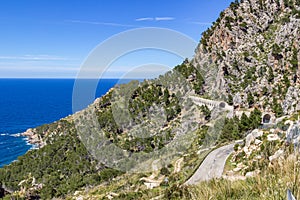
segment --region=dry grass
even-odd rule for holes
[[[285,160],[283,167],[281,167],[277,164],[270,167],[259,176],[253,178],[249,178],[244,181],[236,181],[232,182],[228,180],[220,179],[222,180],[213,180],[209,182],[202,183],[196,186],[188,188],[190,194],[182,199],[201,199],[205,200],[212,199],[222,200],[235,199],[247,199],[251,200],[255,199],[264,200],[279,200],[286,199],[286,193],[287,189],[291,190],[296,198],[296,199],[300,199],[300,163],[299,156],[291,156]]]
[[[112,191],[121,191],[124,193],[114,199],[162,199],[211,200],[279,200],[286,199],[286,193],[287,189],[290,189],[297,199],[300,199],[300,156],[289,156],[283,163],[283,165],[275,164],[262,171],[260,175],[256,177],[246,179],[246,180],[231,181],[223,179],[208,181],[195,186],[184,186],[178,183],[177,184],[173,184],[167,187],[159,187],[152,190],[144,189],[139,183],[129,182],[133,179],[138,180],[138,177],[129,177],[116,181],[113,186],[107,185],[100,186],[90,191],[85,195],[86,199],[105,199],[106,194]],[[132,188],[133,185],[137,186]]]

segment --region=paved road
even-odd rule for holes
[[[234,144],[230,144],[219,148],[213,151],[207,156],[198,169],[195,173],[185,184],[188,185],[193,185],[203,181],[207,181],[214,178],[220,178],[222,175],[226,161],[229,156],[233,151]]]

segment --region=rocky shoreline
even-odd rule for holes
[[[35,133],[34,129],[30,128],[28,129],[24,132],[16,136],[22,136],[27,138],[28,143],[34,146],[34,148],[40,148],[44,146],[45,144],[42,140],[40,136],[39,135]]]

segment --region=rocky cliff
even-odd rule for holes
[[[205,32],[197,49],[193,63],[204,75],[206,82],[205,91],[215,98],[224,98],[233,103],[237,106],[247,108],[253,106],[254,102],[260,109],[270,110],[287,114],[300,109],[299,98],[299,90],[300,76],[299,65],[300,55],[299,51],[300,29],[300,5],[299,0],[242,0],[240,3],[236,2],[231,3],[230,7],[221,13],[214,25]],[[279,104],[282,108],[276,108]]]

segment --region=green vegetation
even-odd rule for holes
[[[225,123],[220,136],[219,139],[219,140],[222,144],[223,142],[235,140],[240,139],[243,137],[243,133],[239,131],[238,122],[240,121],[236,118],[232,118],[234,119],[227,119],[226,118]]]
[[[253,97],[252,93],[248,93],[247,100],[249,107],[252,107],[254,105],[255,101],[254,100],[254,95]]]
[[[206,105],[204,106],[202,105],[200,109],[203,114],[204,114],[205,118],[205,120],[210,120],[211,116],[211,112],[207,106]]]
[[[98,121],[101,129],[105,132],[106,137],[112,142],[123,149],[132,152],[138,152],[142,151],[146,152],[150,152],[154,150],[163,148],[165,144],[172,140],[173,136],[171,132],[170,128],[162,129],[165,127],[181,113],[181,106],[179,102],[179,98],[167,88],[164,87],[160,84],[156,84],[153,82],[146,82],[142,83],[134,82],[124,85],[122,85],[115,89],[110,99],[101,99],[99,103],[100,110],[96,113],[98,117]],[[158,115],[160,123],[156,128],[157,132],[150,137],[149,131],[146,126],[150,123],[152,115]],[[148,137],[139,137],[129,136],[128,130],[131,130],[133,126],[143,124],[144,128],[138,130],[140,134],[146,134]],[[128,106],[125,110],[119,107],[120,106]],[[162,107],[163,111],[160,110]]]
[[[235,19],[231,17],[227,16],[225,18],[225,25],[231,32],[232,30],[232,25],[231,24],[235,22]]]
[[[276,117],[281,117],[283,115],[283,111],[282,107],[280,103],[278,103],[278,99],[275,97],[273,97],[273,101],[272,108],[273,111],[276,115]]]
[[[6,186],[12,190],[18,190],[20,186],[19,183],[24,180],[22,187],[27,189],[32,188],[33,178],[37,184],[42,184],[42,187],[23,195],[35,195],[39,196],[43,199],[48,199],[59,196],[63,196],[84,186],[90,185],[90,186],[98,184],[109,179],[119,174],[117,171],[108,169],[98,170],[96,168],[96,164],[90,156],[86,149],[76,135],[74,125],[65,121],[59,121],[56,125],[62,126],[65,131],[65,135],[54,137],[51,145],[47,145],[41,149],[28,151],[24,156],[20,156],[17,161],[0,169],[0,179]],[[47,126],[42,126],[41,129],[43,129]]]
[[[170,92],[167,88],[163,88],[161,85],[157,85],[151,84],[146,83],[136,89],[129,103],[129,110],[131,110],[131,115],[135,122],[138,123],[142,123],[142,120],[144,120],[142,116],[145,116],[148,111],[149,113],[148,109],[154,104],[159,105],[163,105],[164,109],[166,110],[167,120],[167,121],[171,121],[173,119],[181,112],[181,108],[180,108],[178,99],[175,96],[175,94],[170,94]]]
[[[208,150],[203,152],[199,154],[196,153],[199,149],[198,141],[200,140],[198,133],[197,136],[190,147],[188,151],[181,159],[183,158],[183,161],[180,166],[181,170],[175,173],[174,168],[176,160],[173,162],[163,167],[158,171],[154,173],[143,173],[125,174],[121,175],[116,179],[110,181],[109,184],[102,184],[87,190],[83,189],[80,194],[86,198],[90,197],[93,199],[107,199],[107,195],[111,193],[117,194],[114,199],[126,200],[127,199],[150,199],[155,197],[162,196],[161,199],[174,199],[175,197],[179,197],[183,194],[177,194],[176,189],[181,188],[183,183],[193,174],[210,151]],[[144,181],[140,179],[144,177],[148,177],[151,175],[157,178],[163,176],[164,178],[163,182],[158,187],[151,189],[147,189],[144,183]],[[65,199],[70,199],[74,198],[72,194]],[[202,127],[198,129],[199,132],[207,127]]]
[[[272,47],[272,54],[275,58],[275,59],[279,60],[283,58],[282,53],[281,55],[282,51],[282,50],[280,46],[276,43],[274,43]]]
[[[193,66],[187,63],[182,63],[184,64],[178,65],[173,69],[177,72],[183,76],[187,79],[190,79],[192,86],[195,91],[196,94],[204,94],[203,86],[205,82],[204,83],[204,79],[200,72]]]
[[[273,71],[274,70],[270,67],[269,67],[267,79],[269,83],[273,82],[273,81],[275,77]]]
[[[290,7],[288,8],[293,9],[294,7],[294,3],[295,5],[294,0],[284,0],[284,6],[286,7]],[[295,0],[297,4],[298,2],[298,4],[300,3],[296,0]]]
[[[227,103],[232,106],[233,104],[233,97],[230,93],[228,96]]]
[[[290,62],[292,66],[292,72],[295,73],[296,73],[296,72],[298,69],[299,62],[298,61],[298,52],[296,48],[293,48],[293,54],[292,58]]]
[[[236,117],[230,119],[226,119],[222,130],[219,139],[219,143],[224,143],[224,142],[236,140],[244,138],[245,135],[247,131],[252,130],[259,127],[261,124],[262,119],[261,117],[262,113],[256,107],[251,113],[249,117],[247,117],[247,115],[243,113],[240,120]]]
[[[197,134],[199,139],[198,142],[199,146],[203,145],[203,142],[207,135],[208,129],[209,127],[207,126],[203,126],[197,130],[196,134]]]

